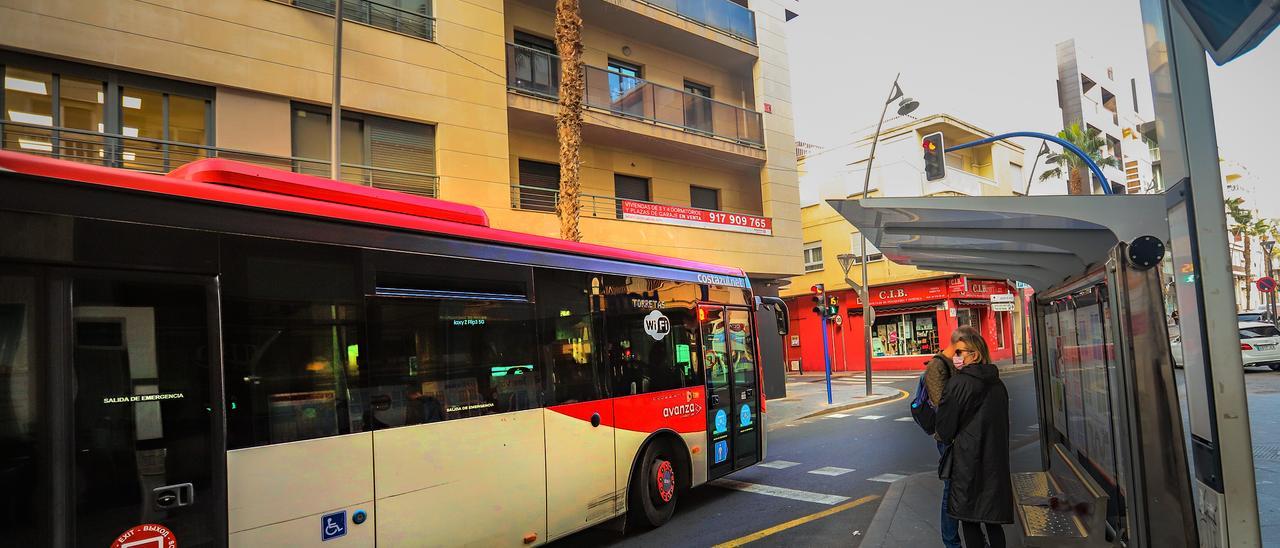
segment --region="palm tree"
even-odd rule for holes
[[[1225,200],[1227,214],[1233,222],[1228,229],[1234,238],[1241,240],[1243,245],[1244,276],[1243,283],[1243,290],[1245,297],[1245,304],[1244,309],[1249,310],[1251,306],[1252,291],[1250,287],[1252,269],[1251,242],[1252,238],[1264,235],[1268,232],[1268,226],[1265,220],[1256,217],[1253,211],[1244,207],[1244,198],[1235,197]]]
[[[581,188],[580,171],[581,128],[582,124],[585,87],[585,79],[582,57],[583,50],[581,36],[583,22],[581,17],[579,0],[555,0],[555,41],[560,60],[561,74],[559,92],[559,104],[556,120],[559,148],[561,186],[557,208],[562,238],[573,241],[582,241],[579,226],[580,205],[579,198]]]
[[[1088,169],[1087,164],[1079,157],[1070,151],[1065,149],[1059,153],[1050,155],[1045,163],[1057,166],[1042,173],[1039,178],[1040,182],[1062,177],[1064,167],[1067,171],[1068,183],[1068,193],[1073,195],[1090,194],[1091,185],[1086,186],[1086,178],[1085,173]],[[1082,150],[1100,167],[1119,167],[1119,161],[1113,156],[1103,156],[1102,152],[1106,144],[1105,139],[1095,130],[1083,131],[1078,123],[1074,123],[1069,127],[1061,131],[1057,135]]]

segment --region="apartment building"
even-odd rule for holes
[[[584,122],[582,228],[584,241],[738,266],[749,272],[761,292],[773,293],[778,279],[800,273],[800,218],[784,21],[795,16],[795,0],[583,0],[588,109]],[[56,2],[9,0],[0,3],[0,61],[5,77],[0,136],[5,149],[160,173],[200,157],[223,157],[327,176],[334,39],[333,0],[223,0],[216,2]],[[495,227],[558,236],[555,205],[558,176],[554,121],[558,60],[553,52],[553,0],[345,0],[344,7],[341,144],[342,180],[483,206]]]
[[[833,370],[862,370],[864,341],[861,302],[846,278],[838,257],[843,254],[855,255],[848,277],[861,283],[861,234],[824,200],[861,196],[871,135],[850,143],[825,149],[805,148],[807,154],[801,158],[802,218],[804,274],[792,278],[783,295],[789,303],[791,331],[787,346],[788,371],[814,371],[823,369],[822,320],[812,309],[810,287],[823,283],[829,296],[837,299],[839,319],[826,324]],[[991,343],[994,359],[1010,359],[1022,339],[1021,306],[1014,312],[993,312],[989,296],[1017,291],[1007,280],[986,279],[921,269],[889,261],[873,246],[869,246],[867,267],[870,302],[876,309],[872,332],[872,368],[879,370],[921,369],[928,355],[935,353],[957,327],[968,325],[981,329]],[[947,177],[938,181],[926,182],[920,142],[923,136],[941,130],[947,143],[964,143],[993,135],[988,131],[943,113],[894,125],[881,133],[868,194],[873,197],[968,196],[1011,196],[1025,193],[1027,183],[1023,168],[1024,149],[1013,142],[996,142],[947,154]]]
[[[1073,38],[1056,45],[1058,103],[1062,114],[1063,128],[1077,123],[1086,130],[1100,134],[1106,142],[1102,155],[1115,158],[1120,167],[1103,167],[1103,173],[1111,183],[1123,183],[1126,193],[1148,193],[1161,190],[1160,181],[1152,164],[1159,161],[1159,153],[1154,140],[1143,136],[1155,133],[1152,125],[1146,122],[1153,115],[1140,113],[1137,97],[1137,80],[1116,74],[1114,67],[1080,49]],[[1100,193],[1099,183],[1096,179],[1093,183],[1096,193]]]

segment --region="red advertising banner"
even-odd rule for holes
[[[772,219],[753,215],[712,211],[692,208],[626,200],[621,200],[622,219],[655,223],[766,235],[772,235]]]

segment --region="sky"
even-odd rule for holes
[[[872,2],[867,0],[804,0],[800,16],[787,24],[797,140],[828,146],[849,142],[853,137],[871,133],[895,74],[901,72],[900,87],[922,104],[913,117],[945,112],[992,132],[1027,130],[1055,133],[1061,129],[1061,114],[1057,106],[1055,44],[1071,38],[1089,55],[1114,68],[1116,80],[1138,79],[1139,115],[1150,120],[1153,116],[1138,0],[1079,0],[1070,11],[1061,3],[997,0],[974,2],[923,0],[907,3]],[[1221,68],[1209,61],[1219,148],[1223,157],[1246,167],[1253,204],[1264,217],[1280,217],[1280,152],[1266,144],[1266,135],[1280,125],[1280,32],[1253,51]],[[1048,183],[1033,187],[1034,194],[1063,193]],[[1035,142],[1021,142],[1031,155],[1039,148]]]

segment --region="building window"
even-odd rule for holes
[[[617,199],[616,212],[617,218],[623,218],[622,200],[650,201],[650,192],[649,179],[618,174],[615,174],[615,195]]]
[[[930,355],[939,351],[936,317],[936,312],[932,310],[918,313],[876,316],[873,326],[872,352],[875,357],[903,356],[910,355]]]
[[[977,308],[959,308],[957,311],[957,326],[969,326],[979,330],[981,333],[981,316],[982,310]]]
[[[694,186],[690,185],[690,203],[692,207],[697,208],[711,210],[720,210],[719,195],[719,190],[710,188]]]
[[[804,268],[805,272],[823,271],[823,250],[821,241],[805,243],[803,250]]]
[[[560,186],[560,170],[557,164],[547,163],[530,160],[520,159],[518,163],[519,177],[518,208],[527,210],[551,212],[556,210]]]
[[[511,49],[511,57],[509,61],[514,65],[511,72],[512,84],[519,89],[533,92],[551,97],[558,95],[559,73],[555,44],[549,39],[517,30],[514,34],[515,47]]]
[[[84,67],[82,73],[97,74],[97,78],[80,78],[74,65],[57,63],[57,69],[30,69],[8,64],[4,66],[4,115],[3,148],[52,157],[144,171],[165,172],[207,155],[203,147],[212,144],[210,123],[212,104],[211,98],[183,92],[194,85],[170,84],[163,80]],[[113,111],[119,116],[108,116]]]
[[[430,40],[434,39],[434,20],[432,15],[431,0],[345,0],[343,7],[343,19],[376,27],[411,36]],[[334,0],[293,0],[292,5],[332,15],[334,8]]]
[[[862,249],[862,239],[860,233],[853,233],[851,236],[851,254],[854,256],[852,264],[861,264],[862,257],[861,253]],[[883,255],[881,251],[868,240],[866,243],[866,250],[868,262],[873,262],[883,260]]]
[[[621,113],[644,117],[646,102],[641,93],[631,93],[644,84],[642,67],[610,58],[607,67],[610,96],[610,110]]]
[[[706,132],[713,132],[712,109],[712,89],[708,86],[685,80],[684,89],[687,94],[684,98],[684,125],[688,128]]]
[[[435,126],[354,113],[343,113],[341,147],[342,179],[348,182],[433,197],[437,194],[435,142]],[[295,171],[325,177],[329,176],[330,138],[329,113],[317,107],[295,105],[293,121],[293,151]]]

